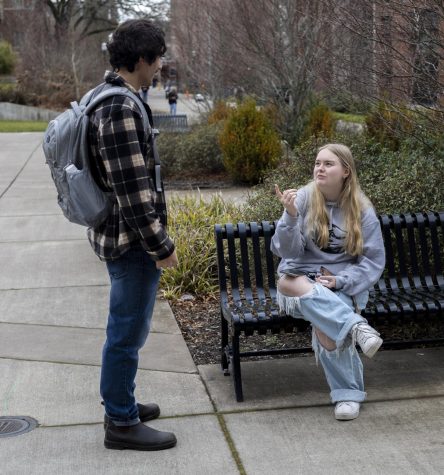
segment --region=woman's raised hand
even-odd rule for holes
[[[295,203],[297,191],[296,189],[292,189],[286,190],[282,193],[279,188],[277,184],[275,184],[275,192],[277,197],[284,207],[289,215],[296,217],[297,213],[296,203]]]

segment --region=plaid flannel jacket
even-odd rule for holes
[[[154,261],[165,259],[173,253],[174,245],[166,230],[166,206],[164,192],[156,192],[154,184],[154,160],[149,135],[145,134],[142,117],[137,104],[126,96],[115,96],[106,99],[91,113],[88,138],[90,151],[92,173],[98,185],[105,191],[113,191],[116,197],[112,213],[100,226],[88,229],[88,238],[97,256],[104,261],[117,259],[131,247],[142,246]],[[125,86],[137,94],[133,87],[124,81],[118,74],[108,71],[105,76],[105,82],[118,86]],[[147,112],[152,125],[152,111],[146,106]]]

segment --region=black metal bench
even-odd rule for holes
[[[155,128],[162,132],[188,132],[189,128],[186,114],[173,115],[165,114],[153,114],[153,123]]]
[[[221,363],[224,374],[228,375],[231,364],[237,401],[243,401],[240,359],[244,357],[310,352],[311,348],[266,349],[241,352],[239,338],[241,334],[246,335],[301,331],[307,329],[308,323],[303,320],[280,314],[276,302],[276,272],[278,260],[269,250],[276,223],[264,222],[260,223],[244,223],[219,225],[215,226],[220,294],[221,318]],[[363,314],[375,327],[382,324],[402,324],[412,319],[425,319],[443,316],[444,300],[444,212],[435,212],[379,216],[386,252],[386,267],[383,276],[371,291],[368,305]],[[431,340],[385,341],[383,347],[404,347],[430,343],[444,343],[444,335]]]

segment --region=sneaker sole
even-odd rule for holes
[[[111,441],[105,439],[104,444],[105,448],[115,450],[125,450],[150,451],[157,451],[172,448],[177,445],[177,440],[166,442],[166,443],[154,446],[142,446],[137,444],[133,444]]]
[[[359,416],[359,412],[352,414],[335,415],[336,420],[342,421],[346,421],[355,419]]]
[[[364,353],[368,358],[372,358],[374,356],[381,346],[383,342],[383,341],[380,337],[378,343],[378,344],[374,346],[368,351]]]

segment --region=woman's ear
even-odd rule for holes
[[[344,169],[343,177],[344,179],[348,177],[350,174],[350,170],[347,168]]]

